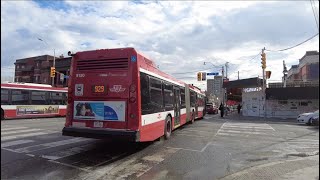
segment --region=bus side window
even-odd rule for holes
[[[173,85],[171,85],[171,84],[167,82],[163,82],[164,96],[163,95],[164,99],[164,103],[165,109],[166,111],[171,110],[173,110],[174,103],[173,100],[174,100],[173,93]]]
[[[15,105],[29,105],[30,99],[30,91],[26,90],[18,90],[14,89],[16,90],[12,90],[12,104]]]
[[[153,110],[153,112],[159,112],[163,111],[163,101],[162,86],[162,82],[156,78],[150,77],[149,79],[150,87],[149,85],[150,93],[150,103]]]
[[[7,89],[1,89],[1,105],[8,105],[9,103],[9,90]]]
[[[181,108],[186,108],[185,99],[185,89],[183,88],[180,89],[181,103]]]
[[[142,115],[146,114],[150,114],[151,113],[151,109],[149,105],[150,104],[150,100],[149,83],[149,78],[146,74],[141,72],[140,75],[140,83],[141,89],[140,87],[141,93],[141,101]]]

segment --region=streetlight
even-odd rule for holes
[[[53,68],[55,68],[55,49],[53,49],[54,53],[53,60]],[[44,40],[40,38],[38,38],[38,40],[43,42],[49,47],[48,43]],[[52,86],[54,86],[54,77],[52,77]]]

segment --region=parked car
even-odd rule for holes
[[[215,105],[211,104],[207,104],[206,107],[206,112],[209,114],[217,114],[218,113],[218,109]]]
[[[311,125],[312,119],[314,117],[320,116],[319,115],[319,110],[316,111],[307,113],[300,114],[297,119],[297,121],[298,123]]]
[[[319,126],[319,116],[315,116],[317,117],[313,117],[311,121],[311,124],[317,126]]]

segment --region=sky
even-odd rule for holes
[[[206,91],[206,81],[198,82],[196,78],[197,72],[217,72],[221,74],[222,67],[228,61],[228,78],[235,81],[238,77],[238,70],[240,79],[262,76],[260,49],[277,50],[293,46],[317,34],[319,30],[312,10],[311,1],[173,1],[42,1],[20,1],[1,1],[1,77],[12,79],[15,59],[19,59],[47,54],[53,56],[53,48],[57,56],[62,55],[67,56],[68,51],[75,52],[98,49],[107,49],[123,47],[133,47],[154,61],[160,69],[178,79],[197,86]],[[293,65],[297,64],[306,51],[319,50],[319,35],[309,41],[295,48],[285,51],[266,51],[267,61],[267,69],[272,71],[270,82],[281,81],[284,59],[288,69]],[[317,15],[319,12],[319,1],[312,1],[316,7]],[[45,42],[37,40],[42,38]]]

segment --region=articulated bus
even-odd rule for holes
[[[203,118],[205,110],[205,94],[195,87],[173,78],[156,68],[154,63],[133,48],[120,48],[118,49],[107,49],[79,52],[69,55],[73,56],[71,64],[71,74],[68,86],[68,101],[66,121],[65,126],[62,131],[63,135],[79,137],[100,138],[123,138],[130,141],[139,142],[153,141],[163,136],[167,139],[170,137],[172,131],[188,122],[193,123],[195,119],[199,119]]]
[[[68,88],[57,88],[50,85],[39,84],[29,83],[1,83],[1,119],[29,118],[47,117],[64,116],[66,115],[67,89]]]

